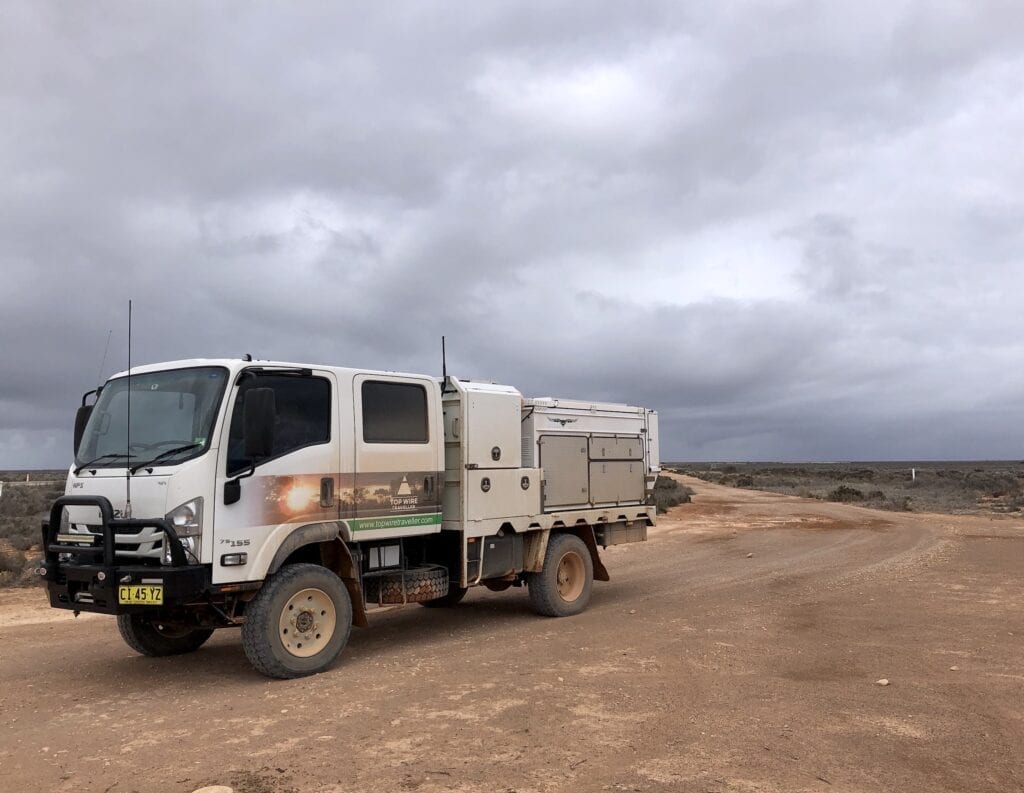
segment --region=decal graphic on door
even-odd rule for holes
[[[383,472],[359,474],[326,473],[276,476],[255,476],[245,483],[243,500],[248,522],[254,525],[321,522],[342,519],[348,521],[353,530],[396,528],[407,526],[436,525],[441,522],[439,483],[442,479],[442,471],[415,472]],[[324,479],[333,479],[335,483],[330,503],[322,501],[322,483]]]

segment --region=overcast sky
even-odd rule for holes
[[[1024,458],[1024,17],[1017,2],[510,3],[266,4],[242,3],[80,3],[4,0],[0,19],[0,468],[66,466],[74,411],[82,392],[96,385],[108,330],[113,332],[103,378],[126,366],[126,300],[135,301],[134,360],[139,363],[191,357],[241,356],[440,373],[440,334],[447,334],[451,373],[515,385],[526,394],[638,402],[661,411],[663,459],[779,460]]]

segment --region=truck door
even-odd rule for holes
[[[339,520],[340,436],[338,381],[332,372],[317,370],[279,370],[254,368],[241,373],[222,435],[218,463],[212,560],[214,583],[262,579],[277,550],[287,535],[303,525]],[[243,457],[242,420],[246,393],[256,387],[274,390],[276,410],[272,455],[253,462]],[[234,503],[224,503],[225,482],[247,473],[254,462],[253,474],[239,479],[240,499]],[[238,564],[238,554],[244,554],[244,564]]]
[[[443,447],[441,441],[441,413],[439,385],[429,378],[374,374],[360,374],[353,378],[353,397],[355,425],[355,473],[353,497],[355,518],[348,520],[356,539],[372,539],[418,535],[441,531],[440,489],[443,478]]]

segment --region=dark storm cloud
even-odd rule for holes
[[[449,338],[451,372],[515,384],[526,393],[642,402],[660,408],[665,458],[798,458],[1018,456],[1024,391],[1021,245],[1024,22],[1013,3],[733,4],[701,10],[676,4],[409,4],[347,12],[329,4],[75,5],[24,2],[0,10],[0,274],[0,363],[0,467],[66,464],[72,413],[79,394],[95,385],[108,332],[114,330],[104,376],[124,367],[126,300],[135,299],[135,360],[242,355],[416,371],[438,371],[440,334]]]

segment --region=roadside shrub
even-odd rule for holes
[[[3,549],[0,549],[0,572],[15,573],[20,574],[24,563],[24,558],[21,552]]]
[[[39,577],[37,571],[42,562],[42,558],[41,554],[29,554],[24,557],[22,567],[17,582],[19,586],[43,585],[43,579]]]
[[[0,517],[0,539],[6,538],[13,543],[15,537],[22,536],[30,538],[36,543],[40,542],[40,528],[43,517],[39,516],[20,516],[18,517]]]
[[[1014,474],[1000,471],[985,471],[981,469],[976,469],[967,475],[966,480],[970,487],[979,492],[995,498],[1000,498],[1018,492],[1020,487],[1019,481]]]
[[[40,553],[26,554],[12,550],[0,549],[0,588],[8,586],[28,586],[43,583],[36,571],[42,561]]]
[[[736,478],[734,483],[736,487],[745,488],[750,488],[754,486],[754,481],[752,477],[748,475],[741,475]]]
[[[13,548],[18,551],[27,551],[36,543],[35,539],[27,535],[15,535],[10,537],[8,541]]]
[[[1024,510],[1024,495],[1018,494],[1007,499],[1006,504],[1006,510],[1009,512],[1019,512]]]
[[[659,476],[655,482],[653,497],[658,513],[663,513],[677,505],[690,502],[693,491],[676,480],[665,476]]]
[[[863,501],[865,497],[861,490],[845,485],[841,485],[828,493],[828,501],[839,502],[858,502]]]

